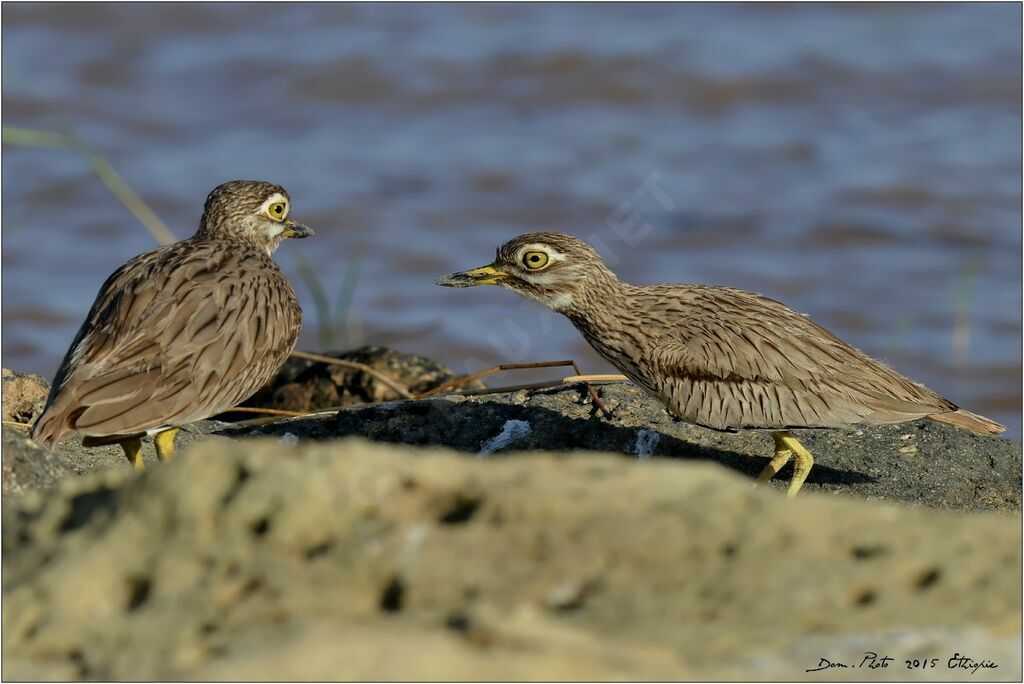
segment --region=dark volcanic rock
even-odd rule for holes
[[[260,434],[291,434],[303,438],[327,439],[359,434],[373,440],[418,445],[442,445],[472,453],[539,449],[558,451],[577,450],[610,451],[630,455],[713,461],[754,478],[772,455],[772,441],[768,431],[718,432],[680,422],[669,416],[660,404],[629,384],[602,386],[601,396],[613,411],[611,420],[596,415],[580,386],[472,397],[451,395],[412,402],[396,402],[339,411],[336,416],[292,419],[251,431]],[[1021,509],[1021,445],[1002,438],[979,436],[947,425],[924,420],[911,423],[832,430],[795,430],[795,434],[817,459],[802,492],[826,491],[945,508],[972,509]],[[791,473],[791,466],[785,467],[773,486],[784,487]]]
[[[422,446],[439,445],[478,455],[482,450],[496,455],[525,450],[617,452],[631,458],[652,457],[716,462],[753,479],[772,454],[772,441],[767,431],[721,433],[675,421],[660,404],[629,384],[601,386],[602,396],[614,413],[611,419],[596,415],[580,384],[544,390],[477,396],[448,395],[417,401],[396,401],[341,410],[335,414],[286,420],[256,428],[207,421],[190,426],[178,436],[179,449],[211,438],[208,433],[234,438],[262,434],[289,436],[287,440],[330,439],[357,434],[373,440]],[[803,493],[826,492],[943,508],[975,510],[996,509],[1019,510],[1021,506],[1021,444],[1000,438],[978,436],[951,426],[925,420],[901,425],[793,431],[817,459]],[[50,457],[24,438],[24,429],[5,426],[4,492],[49,488],[62,471],[80,474],[108,468],[128,468],[119,446],[83,449],[76,440],[66,440],[55,452],[65,471],[56,464],[44,465]],[[293,360],[280,376],[293,379],[283,386],[302,385],[298,378],[314,378],[332,387],[324,393],[361,402],[388,394],[378,383],[361,372],[340,369],[337,385],[323,364],[301,365]],[[366,350],[348,355],[399,377],[417,390],[450,376],[446,370],[426,360],[410,365],[407,357],[388,350]],[[784,489],[792,469],[788,465],[771,486]],[[152,448],[143,449],[147,461],[152,461]]]
[[[275,378],[244,404],[245,406],[297,411],[313,411],[325,408],[389,401],[401,398],[394,389],[364,371],[291,357],[285,364]],[[444,366],[421,356],[406,354],[391,349],[374,346],[364,346],[347,352],[328,352],[324,355],[343,360],[361,363],[390,378],[414,394],[426,392],[455,377],[454,373]],[[474,387],[483,387],[478,383]]]

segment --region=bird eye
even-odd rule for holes
[[[282,202],[277,202],[270,205],[267,209],[268,216],[274,219],[280,220],[284,218],[286,213],[286,205]]]
[[[549,261],[549,257],[545,252],[539,251],[529,251],[524,254],[522,261],[525,267],[532,270],[536,270],[545,267]]]

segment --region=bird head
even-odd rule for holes
[[[197,236],[212,238],[224,238],[240,240],[254,245],[270,254],[274,252],[283,238],[304,238],[314,234],[310,228],[289,218],[291,205],[289,196],[284,188],[267,182],[234,180],[224,183],[215,188],[207,197]]]
[[[521,235],[498,247],[494,262],[475,269],[450,274],[435,281],[439,285],[450,287],[470,287],[484,285],[497,285],[531,299],[557,311],[566,311],[580,304],[580,300],[588,296],[587,290],[589,286],[614,277],[595,250],[585,242],[568,234],[541,232]]]

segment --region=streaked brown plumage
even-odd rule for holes
[[[960,426],[981,434],[998,434],[1004,426],[958,408],[950,401],[848,345],[806,317],[775,301],[740,289],[685,284],[636,286],[620,282],[589,245],[573,236],[555,233],[524,234],[502,245],[491,265],[441,278],[438,284],[460,287],[495,283],[566,315],[595,350],[639,386],[665,404],[670,413],[686,421],[718,430],[755,428],[775,430],[776,455],[761,476],[768,480],[795,454],[796,468],[789,495],[796,495],[813,462],[810,455],[786,430],[793,428],[832,428],[860,424],[896,423],[926,417]]]
[[[199,228],[191,238],[135,257],[107,278],[58,371],[44,411],[30,433],[35,442],[48,447],[74,431],[82,433],[86,445],[121,443],[134,466],[142,467],[137,443],[142,435],[157,433],[157,450],[162,459],[171,455],[175,428],[224,411],[250,396],[278,370],[294,346],[301,324],[301,311],[291,286],[270,256],[284,237],[305,237],[313,231],[287,217],[290,201],[284,188],[262,181],[231,181],[215,188],[207,198]]]

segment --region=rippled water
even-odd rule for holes
[[[100,150],[181,238],[193,231],[207,190],[230,177],[266,178],[290,188],[296,216],[318,229],[316,239],[284,244],[277,259],[293,278],[308,317],[300,346],[321,349],[332,326],[334,347],[367,340],[437,357],[461,372],[495,363],[575,357],[589,373],[607,369],[567,322],[497,289],[453,291],[431,285],[436,275],[489,262],[496,244],[527,230],[563,230],[593,240],[625,280],[727,283],[778,298],[964,406],[1010,424],[1012,437],[1021,435],[1021,8],[1017,5],[519,5],[13,5],[3,4],[3,125],[72,130]],[[102,280],[126,259],[153,246],[152,239],[71,151],[5,147],[3,158],[3,365],[52,375]],[[348,319],[326,327],[316,314],[316,288],[301,276],[300,259],[310,263],[332,308],[352,292]]]

